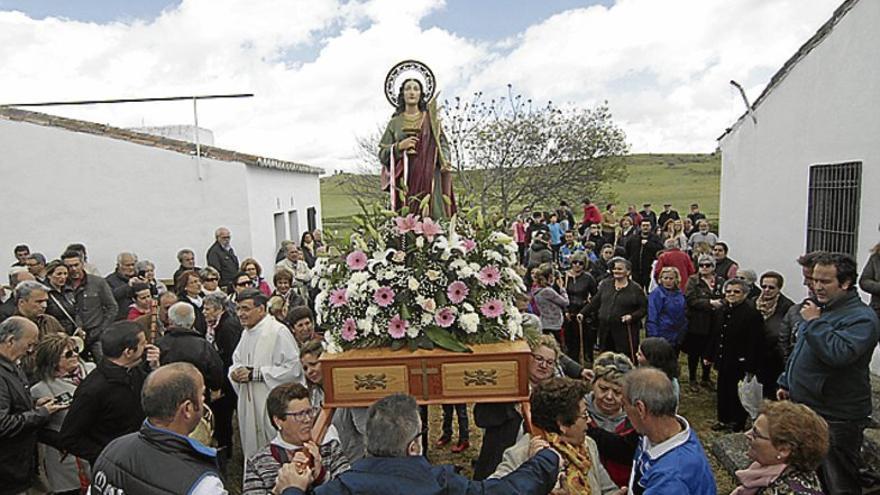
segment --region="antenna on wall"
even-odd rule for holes
[[[134,103],[191,100],[193,104],[194,129],[193,131],[197,163],[197,175],[199,180],[203,180],[201,170],[201,161],[200,163],[201,149],[198,131],[198,119],[197,104],[198,100],[240,98],[249,98],[255,95],[251,93],[237,93],[235,94],[223,94],[201,95],[181,96],[159,97],[88,100],[61,101],[47,102],[17,103],[5,104],[0,106],[19,107],[75,106],[80,105]]]
[[[742,86],[737,82],[731,79],[730,84],[736,88],[739,92],[746,107],[748,115],[750,116],[754,124],[757,124],[757,120],[754,114],[753,108],[749,102],[744,90]]]

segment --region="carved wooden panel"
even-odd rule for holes
[[[371,400],[381,398],[394,393],[409,393],[409,386],[407,366],[403,365],[395,366],[341,367],[332,369],[332,377],[336,399],[340,401],[355,400]]]
[[[475,362],[442,364],[441,369],[444,396],[479,396],[501,394],[510,395],[518,393],[518,373],[519,367],[516,361]]]

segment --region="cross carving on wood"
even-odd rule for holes
[[[411,375],[421,375],[422,385],[422,391],[423,399],[425,400],[429,399],[429,391],[428,387],[429,381],[429,375],[439,374],[439,368],[429,368],[428,363],[426,359],[420,359],[420,368],[416,368],[410,369]]]

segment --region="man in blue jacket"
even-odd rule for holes
[[[861,463],[860,450],[863,440],[863,433],[872,412],[869,365],[873,351],[880,337],[880,327],[876,314],[860,299],[856,290],[857,272],[856,262],[851,256],[840,253],[823,253],[816,258],[812,273],[812,289],[817,301],[807,300],[800,311],[804,321],[799,328],[796,344],[790,356],[784,373],[780,375],[778,397],[807,405],[824,418],[829,426],[829,451],[818,471],[828,494],[860,494],[859,468]]]
[[[417,404],[411,396],[396,393],[373,404],[368,411],[366,440],[368,457],[354,463],[350,470],[314,489],[314,494],[409,495],[459,494],[463,495],[522,494],[548,494],[556,483],[559,467],[559,455],[546,447],[516,470],[503,478],[483,481],[472,481],[456,473],[452,466],[433,466],[423,457],[420,437],[423,432]],[[279,474],[278,481],[283,486],[293,483],[293,487],[284,490],[282,495],[300,495],[305,493],[312,476],[312,470],[298,462],[295,456],[294,462],[284,466]]]

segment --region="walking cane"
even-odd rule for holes
[[[636,365],[637,363],[636,353],[634,347],[632,332],[632,326],[631,320],[626,323],[627,339],[631,353],[631,359],[633,364]]]
[[[585,363],[585,356],[584,347],[585,343],[584,340],[583,321],[583,317],[581,314],[577,314],[576,319],[577,319],[579,334],[579,343],[580,341],[579,350],[579,364],[584,365]]]

